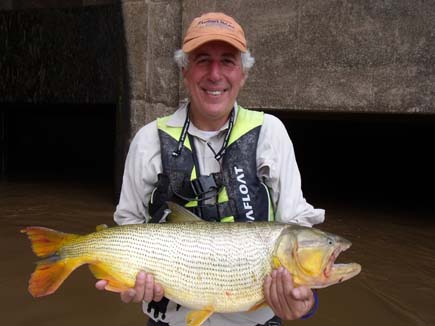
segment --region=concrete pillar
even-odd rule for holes
[[[127,104],[130,110],[131,137],[146,123],[158,117],[172,112],[178,103],[178,90],[179,78],[177,69],[172,58],[174,50],[180,45],[181,9],[180,2],[172,0],[160,1],[126,0],[121,3],[124,24],[125,44],[127,56],[127,63],[126,67],[128,79],[127,93],[125,95]]]

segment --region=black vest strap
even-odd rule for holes
[[[219,203],[212,205],[200,205],[196,207],[191,208],[194,214],[198,215],[202,219],[207,221],[220,222],[223,217],[232,216],[235,208],[235,206],[232,200],[223,203]]]

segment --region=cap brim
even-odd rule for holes
[[[242,52],[246,52],[247,50],[247,46],[242,43],[234,38],[223,35],[215,34],[217,35],[213,35],[207,34],[209,35],[199,36],[184,43],[182,49],[185,53],[187,53],[191,52],[200,46],[206,43],[213,41],[223,41],[230,44],[231,45]]]

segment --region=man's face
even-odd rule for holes
[[[183,70],[184,83],[189,93],[191,102],[191,119],[198,128],[205,130],[216,130],[224,125],[233,106],[240,90],[244,83],[246,78],[242,68],[240,51],[227,43],[219,41],[213,41],[204,44],[193,51],[189,54],[189,63],[188,68]]]

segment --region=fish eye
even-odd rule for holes
[[[331,238],[327,238],[327,241],[328,245],[333,245],[334,244],[334,240]]]

